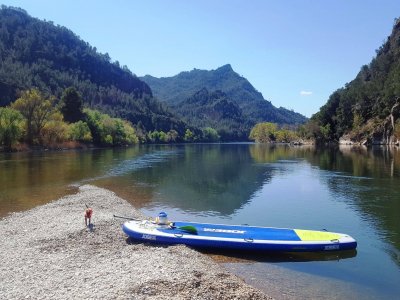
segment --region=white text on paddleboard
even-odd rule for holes
[[[208,228],[204,228],[204,231],[212,232],[225,233],[229,233],[244,234],[245,232],[246,231],[238,230],[234,230],[222,229]]]
[[[147,234],[143,234],[142,237],[144,239],[152,240],[156,240],[156,236]]]

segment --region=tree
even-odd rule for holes
[[[69,130],[68,125],[63,120],[63,115],[58,111],[52,114],[49,118],[48,122],[44,125],[40,133],[41,135],[41,140],[44,145],[49,146],[54,146],[65,141],[69,138]]]
[[[93,142],[96,144],[100,144],[102,143],[102,139],[105,135],[104,134],[104,126],[102,120],[102,114],[98,111],[97,110],[85,109],[84,112],[86,116],[86,122],[90,130],[91,134],[93,138]]]
[[[172,130],[168,131],[167,136],[168,142],[176,142],[179,136],[178,132],[176,130],[170,129]]]
[[[278,142],[289,143],[295,140],[297,136],[296,136],[295,132],[292,131],[287,129],[282,129],[276,132],[276,139]]]
[[[61,111],[63,115],[65,121],[70,123],[74,123],[84,119],[83,108],[83,101],[81,96],[76,90],[74,87],[70,87],[65,90],[61,99],[62,101]]]
[[[90,129],[93,138],[93,142],[97,144],[103,145],[107,145],[111,146],[133,144],[138,143],[138,138],[135,133],[135,130],[130,123],[121,119],[117,118],[111,118],[109,115],[100,113],[100,112],[95,110],[85,109],[87,124]]]
[[[259,123],[254,126],[251,131],[250,134],[249,138],[256,141],[257,142],[263,143],[267,143],[273,141],[276,139],[275,135],[277,131],[277,125],[273,123],[267,122],[263,122],[265,123]]]
[[[43,95],[36,89],[32,89],[22,93],[21,97],[14,102],[11,106],[13,109],[17,110],[25,117],[26,121],[26,126],[27,134],[26,138],[28,143],[32,144],[36,142],[36,138],[38,138],[40,143],[40,133],[43,128],[48,120],[50,115],[54,112],[53,105],[54,99],[51,98],[45,99]]]
[[[92,136],[89,128],[86,122],[80,121],[78,121],[78,122],[70,124],[70,136],[72,140],[83,142],[91,142],[92,140]]]
[[[330,128],[330,124],[326,124],[325,126],[320,126],[320,130],[322,137],[324,140],[328,140],[330,135],[331,130]]]
[[[134,128],[129,122],[124,120],[123,122],[124,130],[124,138],[125,144],[135,144],[139,143],[139,138],[136,134],[136,132]]]
[[[192,142],[194,140],[194,136],[193,132],[189,129],[186,129],[186,131],[184,137],[184,141],[188,142]]]
[[[124,145],[135,144],[139,142],[139,140],[135,133],[135,130],[130,123],[121,119],[117,118],[112,118],[111,121],[113,122],[114,126],[111,127],[112,131],[111,130],[111,135],[113,139],[113,145]]]
[[[18,111],[7,107],[3,108],[0,108],[0,145],[3,145],[5,150],[7,151],[11,150],[13,145],[20,139],[23,133],[23,129],[24,121],[22,114]]]
[[[207,127],[203,129],[203,134],[205,141],[211,142],[215,142],[219,140],[220,138],[217,131],[214,129],[210,127]]]

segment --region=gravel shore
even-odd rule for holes
[[[122,220],[114,219],[112,214],[143,218],[129,203],[107,190],[88,185],[79,187],[79,192],[25,212],[15,213],[0,220],[0,281],[0,299],[271,299],[260,291],[246,284],[243,280],[228,272],[210,258],[184,246],[156,246],[148,244],[129,242],[121,229]],[[93,219],[94,226],[91,231],[85,227],[83,215],[86,203],[93,208]]]

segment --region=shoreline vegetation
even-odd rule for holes
[[[126,201],[116,196],[113,192],[90,185],[80,186],[78,194],[69,195],[44,205],[22,212],[13,213],[0,219],[1,241],[0,258],[2,285],[0,292],[0,298],[5,299],[94,299],[238,299],[271,299],[262,292],[248,285],[240,278],[228,272],[209,257],[182,245],[168,246],[139,243],[128,240],[121,230],[122,221],[113,218],[113,214],[127,215],[138,218],[144,217]],[[92,228],[86,228],[84,222],[85,203],[93,207]]]
[[[199,131],[187,129],[183,135],[172,129],[168,132],[160,131],[147,131],[141,123],[133,124],[126,120],[110,116],[95,109],[85,108],[81,96],[74,87],[68,87],[59,101],[54,97],[47,97],[35,88],[23,92],[17,100],[6,107],[0,107],[0,151],[6,152],[38,150],[51,150],[82,149],[98,147],[118,147],[139,144],[201,143],[206,142],[224,142],[217,131],[209,126]],[[399,145],[399,131],[392,113],[382,126],[381,130],[374,131],[369,138],[364,135],[345,134],[338,141],[329,139],[329,128],[318,126],[311,121],[296,128],[292,128],[269,122],[257,123],[250,131],[247,141],[254,141],[258,143],[280,143],[294,145],[324,145],[328,144],[361,145]]]
[[[74,87],[68,87],[64,92],[60,100],[52,96],[47,96],[35,88],[22,92],[20,97],[8,106],[0,108],[0,151],[7,152],[37,150],[56,150],[101,147],[117,147],[138,144],[156,144],[210,142],[224,142],[219,132],[209,126],[197,131],[187,128],[183,135],[173,129],[167,132],[161,131],[147,131],[141,123],[133,124],[126,120],[108,115],[97,110],[84,107],[82,97]],[[304,126],[300,126],[296,131],[286,127],[278,128],[277,124],[266,122],[256,124],[250,132],[247,141],[288,143],[296,145],[313,143]]]

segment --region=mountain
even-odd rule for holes
[[[139,122],[148,130],[167,130],[174,129],[183,135],[186,125],[165,108],[165,106],[153,97],[150,87],[136,76],[125,66],[121,67],[118,61],[112,62],[108,54],[102,54],[67,28],[31,17],[23,9],[2,6],[0,12],[0,106],[4,106],[18,98],[20,92],[34,87],[48,95],[52,95],[59,99],[66,88],[73,85],[81,94],[86,106],[99,109],[111,115],[121,117],[129,120],[135,124]]]
[[[393,142],[400,139],[400,122],[398,119],[400,115],[400,19],[396,19],[393,28],[392,33],[378,50],[376,50],[376,55],[369,64],[362,67],[355,79],[348,83],[344,87],[337,90],[330,96],[326,104],[322,106],[319,112],[312,116],[311,121],[318,126],[316,127],[324,130],[326,139],[337,141],[346,139],[350,142],[357,142],[377,144],[385,144]]]
[[[236,140],[234,141],[247,140],[251,127],[250,125],[243,115],[242,111],[236,103],[230,100],[226,94],[219,90],[210,93],[205,87],[187,99],[182,102],[172,105],[172,109],[187,123],[200,128],[210,127],[216,130],[223,141]]]
[[[227,97],[241,109],[244,117],[249,123],[253,125],[259,122],[274,122],[280,124],[302,124],[308,119],[299,114],[281,107],[277,108],[270,102],[264,99],[262,94],[255,89],[247,79],[239,75],[232,69],[231,65],[227,64],[215,70],[208,71],[195,69],[187,72],[182,72],[175,76],[169,77],[158,78],[148,75],[140,78],[150,86],[155,96],[159,99],[173,106],[181,103],[199,91],[204,88],[211,92],[219,90],[225,93]]]

